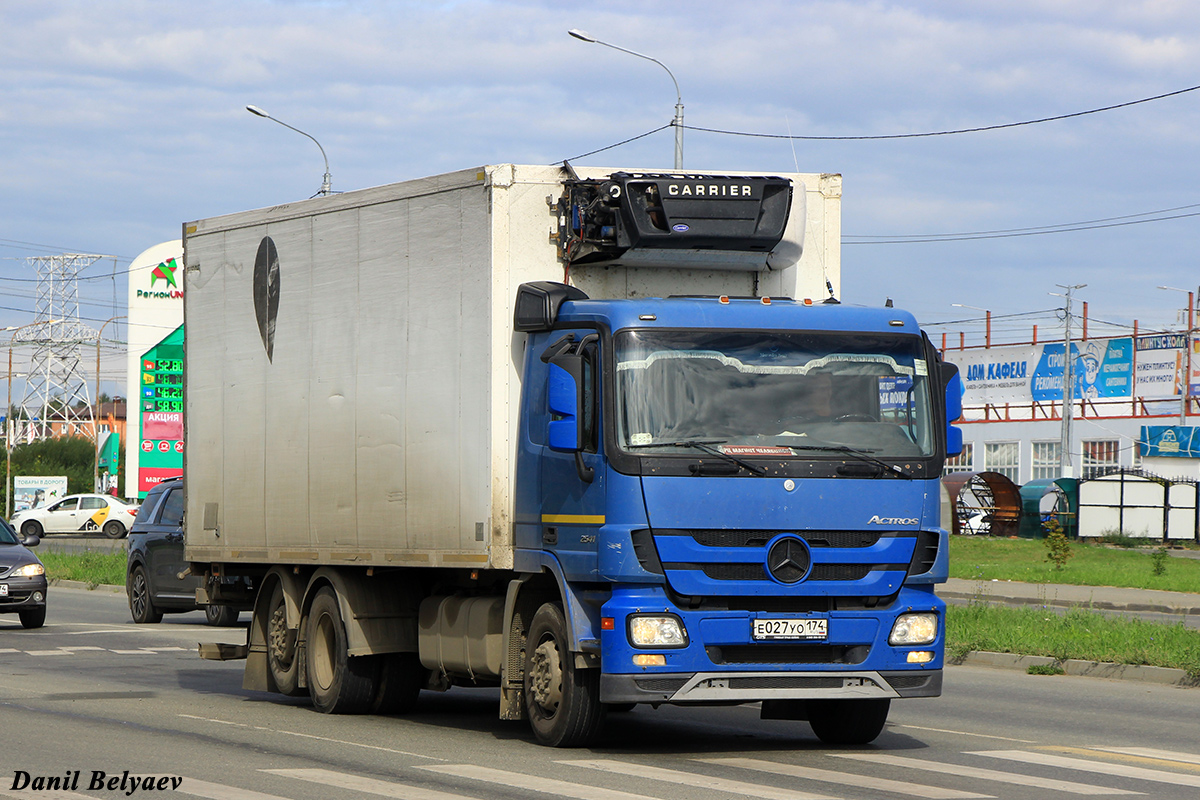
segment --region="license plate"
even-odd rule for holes
[[[828,635],[828,620],[824,618],[807,618],[803,619],[756,619],[752,621],[752,638],[756,640],[799,639],[825,639]]]
[[[9,592],[9,588],[7,584],[0,584],[0,596],[7,596]]]

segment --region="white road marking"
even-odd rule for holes
[[[27,800],[33,795],[41,800],[96,800],[94,795],[89,795],[77,792],[61,790],[40,790],[35,792],[28,789],[18,791],[6,789],[0,789],[0,795]]]
[[[1200,755],[1196,754],[1152,749],[1153,748],[1133,747],[1128,748],[1095,746],[1088,749],[1109,752],[1184,763],[1200,765]]]
[[[693,760],[803,779],[909,795],[932,800],[963,800],[989,798],[994,796],[966,791],[942,788],[851,773],[847,773],[751,758],[732,757],[728,758],[701,758]]]
[[[475,800],[461,795],[349,774],[320,769],[267,769],[262,772],[283,776],[343,789],[374,794],[399,800]]]
[[[988,780],[1084,795],[1138,795],[1143,793],[1077,783],[1068,781],[1007,773],[994,770],[894,756],[886,754],[858,753],[830,753],[834,757],[847,758],[872,763],[905,768],[922,770],[983,780]]]
[[[246,789],[218,784],[185,777],[177,791],[212,800],[289,800],[278,796]]]
[[[441,758],[379,746],[284,730],[263,726],[258,726],[230,721],[185,714],[178,714],[177,717],[259,731],[267,731],[278,734],[317,740],[331,743],[357,747],[425,759],[441,761],[446,760]]]
[[[838,800],[833,795],[817,794],[748,783],[633,763],[611,760],[586,760],[558,761],[559,764],[584,767],[635,777],[644,778],[738,795],[763,798],[767,800]]]
[[[1026,763],[1057,767],[1183,786],[1200,787],[1200,775],[1185,775],[1123,764],[1084,760],[1051,754],[1020,751],[979,751],[971,754]]]
[[[1033,741],[1001,736],[962,731],[942,729],[900,724],[887,726],[889,727],[904,728],[923,731],[943,733],[962,736],[968,736],[1001,740],[1014,742],[1024,744],[1036,744],[1039,742]]]
[[[578,784],[552,779],[472,765],[419,766],[421,769],[489,783],[510,786],[527,792],[533,791],[574,798],[578,800],[652,800],[648,796],[634,794],[602,787]]]
[[[26,654],[32,656],[49,656],[74,655],[70,651],[58,649],[53,650],[45,650],[25,651]]]
[[[96,646],[71,646],[69,647],[60,647],[61,650],[74,652],[79,651],[105,651],[108,649]]]

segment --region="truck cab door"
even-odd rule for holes
[[[539,480],[541,508],[541,544],[543,549],[555,553],[567,574],[574,578],[594,577],[596,569],[596,543],[605,520],[606,471],[602,448],[600,341],[594,333],[584,331],[555,338],[542,357],[548,368],[547,401],[550,411],[549,429],[541,446]],[[574,338],[564,347],[567,336]]]

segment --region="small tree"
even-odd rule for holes
[[[1066,562],[1073,554],[1070,548],[1069,540],[1065,533],[1057,516],[1051,516],[1041,524],[1045,533],[1045,543],[1047,550],[1047,561],[1053,563],[1056,571],[1064,569]]]

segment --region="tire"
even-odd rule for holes
[[[132,618],[135,624],[152,624],[161,622],[163,614],[154,604],[151,596],[148,578],[144,567],[139,563],[130,572],[127,578],[127,595]]]
[[[349,657],[343,621],[336,595],[331,588],[325,587],[317,591],[309,611],[305,641],[308,690],[315,708],[323,713],[350,714],[364,713],[370,710],[376,698],[378,661],[373,657]]]
[[[539,608],[531,622],[526,642],[524,680],[524,696],[528,718],[536,738],[542,744],[555,747],[580,747],[592,743],[601,732],[605,718],[605,708],[599,701],[600,669],[577,669],[570,650],[562,607],[556,603],[546,603]]]
[[[34,520],[29,520],[21,524],[21,533],[23,537],[28,538],[34,536],[42,537],[44,534],[43,526],[38,522]]]
[[[279,693],[289,696],[303,696],[308,692],[298,686],[299,661],[296,657],[295,637],[289,637],[288,633],[284,590],[282,584],[276,581],[273,587],[265,618],[254,622],[260,626],[260,632],[267,649],[267,666],[270,678]]]
[[[20,621],[23,627],[27,629],[41,628],[44,624],[46,615],[46,606],[32,608],[28,610],[19,612]]]
[[[379,670],[375,696],[370,710],[372,714],[398,715],[410,713],[415,709],[424,678],[424,669],[420,663],[418,653],[389,653],[375,657],[378,661]]]
[[[113,520],[109,520],[103,525],[102,529],[103,535],[110,539],[117,539],[122,538],[127,535],[127,530],[119,521]]]
[[[231,606],[208,605],[204,607],[207,625],[218,627],[229,627],[237,624],[239,616],[239,611]]]
[[[823,743],[833,745],[857,745],[866,744],[877,738],[884,728],[890,707],[890,699],[886,698],[877,699],[845,699],[811,700],[808,704],[809,722],[814,732]]]

